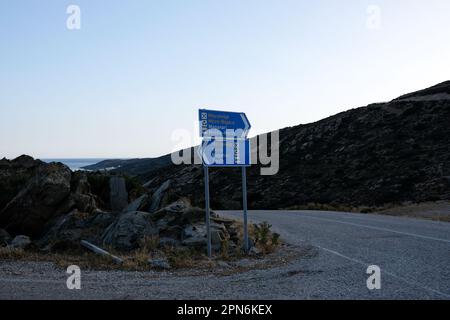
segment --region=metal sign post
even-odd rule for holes
[[[249,253],[249,244],[248,233],[247,204],[247,194],[246,173],[246,166],[242,167],[242,181],[243,201],[243,205],[244,225],[244,247],[245,253]]]
[[[209,171],[208,166],[204,166],[204,170],[205,188],[205,202],[206,218],[206,222],[207,242],[207,253],[208,257],[212,257],[211,242],[210,221],[210,207],[209,186]]]

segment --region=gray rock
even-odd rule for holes
[[[17,234],[27,234],[31,236],[40,236],[45,225],[58,214],[57,209],[70,194],[71,180],[72,173],[68,167],[59,163],[50,163],[52,164],[43,165],[38,168],[35,175],[27,184],[5,207],[0,213],[0,225],[8,225],[8,231]]]
[[[51,224],[51,226],[42,238],[37,243],[40,247],[55,251],[78,250],[80,249],[80,241],[84,239],[94,243],[101,243],[101,235],[108,226],[114,221],[115,217],[110,213],[104,212],[97,210],[92,214],[88,214],[74,209],[69,213],[58,218]]]
[[[253,248],[255,248],[255,241],[251,238],[249,236],[248,241],[248,245],[249,251]],[[245,247],[243,243],[242,246],[242,250],[245,250]],[[257,251],[259,250],[257,249],[256,249]]]
[[[36,173],[39,166],[43,166],[44,163],[36,159],[31,167],[28,163],[27,156],[23,156],[11,161],[4,158],[0,161],[0,211],[23,189],[25,188],[28,182]],[[0,221],[0,226],[3,225]]]
[[[173,238],[167,237],[161,237],[159,241],[159,246],[162,247],[176,247],[180,245],[182,243],[178,240]]]
[[[253,266],[253,264],[251,260],[247,259],[241,259],[241,260],[234,262],[234,265],[238,267],[247,268]]]
[[[171,180],[167,180],[156,190],[152,196],[150,203],[149,210],[149,212],[155,212],[159,207],[164,194],[167,191],[171,184]]]
[[[188,247],[199,248],[204,247],[207,245],[207,241],[206,237],[192,237],[182,241],[182,243],[183,245]]]
[[[223,241],[225,237],[224,236],[222,232],[217,230],[211,230],[211,242],[212,246],[215,250],[220,249]]]
[[[235,222],[234,220],[230,219],[228,219],[217,216],[216,217],[212,216],[211,219],[211,221],[216,223],[218,224],[222,224],[228,227],[229,226],[233,225]]]
[[[207,234],[206,225],[203,223],[198,223],[189,225],[184,228],[182,233],[183,245],[192,246],[194,247],[206,245],[207,241]],[[229,239],[229,236],[224,225],[223,224],[211,223],[211,243],[214,250],[220,250],[222,243],[225,239]]]
[[[160,230],[165,230],[172,226],[178,225],[182,225],[186,224],[185,220],[186,220],[185,214],[187,214],[190,208],[189,204],[183,200],[179,200],[153,213],[151,216],[154,221],[157,221],[157,225]]]
[[[37,162],[41,162],[39,160],[35,160],[31,157],[27,155],[21,155],[13,160],[12,162],[15,167],[21,167],[27,169],[34,167],[40,163]]]
[[[182,235],[183,227],[179,225],[173,225],[175,226],[170,226],[164,229],[159,229],[159,234],[160,238],[170,238],[175,239],[177,240],[182,239]]]
[[[155,236],[159,234],[153,222],[149,218],[149,213],[135,211],[137,212],[130,212],[123,214],[113,223],[109,226],[102,236],[103,242],[106,245],[110,245],[119,250],[130,250],[138,248],[140,240],[147,236]]]
[[[124,212],[139,211],[142,207],[148,198],[149,196],[146,194],[145,194],[141,196],[128,205],[123,211]]]
[[[72,221],[74,214],[78,211],[74,210],[64,215],[57,218],[51,223],[51,227],[47,230],[43,237],[40,238],[37,243],[41,247],[52,246],[49,244],[56,242],[56,239],[61,240],[62,236],[61,231],[67,228],[68,225],[72,225]]]
[[[7,231],[3,229],[0,229],[0,247],[2,247],[8,245],[11,241],[11,237]]]
[[[96,196],[91,193],[91,187],[88,181],[87,173],[78,171],[73,174],[71,182],[71,193],[69,197],[62,206],[58,208],[58,212],[64,214],[74,209],[77,209],[82,212],[90,213],[97,209],[97,205]]]
[[[92,194],[86,194],[76,193],[71,195],[71,197],[73,200],[76,208],[82,212],[86,212],[89,213],[93,211],[97,208],[97,204],[95,198]]]
[[[215,231],[219,231],[225,234],[227,233],[227,229],[224,224],[211,222],[210,227],[211,225],[211,230]]]
[[[166,257],[162,257],[158,258],[153,258],[148,260],[149,263],[151,267],[156,269],[167,270],[171,269],[170,263]]]
[[[128,204],[128,192],[127,194],[125,179],[122,177],[115,177],[111,177],[109,182],[110,184],[110,199],[111,209],[115,212],[121,212]]]
[[[114,255],[113,255],[105,250],[96,246],[89,242],[84,240],[82,240],[81,243],[82,246],[88,249],[97,254],[110,258],[117,264],[121,264],[124,262],[123,259],[120,258]]]
[[[203,224],[199,223],[201,224],[189,225],[183,229],[183,239],[185,239],[193,237],[206,237],[206,228],[205,224]]]
[[[105,228],[109,226],[114,220],[114,216],[113,214],[108,212],[104,212],[100,210],[96,210],[93,214],[94,214],[88,223],[92,226],[95,227]]]
[[[87,173],[82,171],[78,171],[73,174],[72,181],[73,189],[72,187],[74,193],[83,194],[87,194],[91,193],[91,187],[88,181]]]
[[[193,223],[203,221],[201,222],[205,221],[205,217],[206,215],[205,210],[199,208],[193,207],[188,207],[183,213],[182,219],[185,224],[188,223]],[[213,212],[210,212],[211,216],[213,215]]]
[[[153,182],[155,181],[156,177],[152,179],[143,184],[143,187],[146,188],[150,187]]]
[[[252,246],[249,251],[249,254],[252,255],[257,256],[262,254],[261,250],[260,250],[254,246]]]
[[[227,262],[223,261],[217,261],[217,267],[224,269],[226,269],[230,268],[230,266]]]
[[[17,235],[11,242],[10,247],[14,248],[15,249],[27,249],[32,243],[31,239],[27,236],[23,235]]]

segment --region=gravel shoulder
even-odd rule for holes
[[[450,223],[375,215],[366,215],[326,212],[300,212],[256,211],[249,214],[252,222],[270,221],[275,232],[279,232],[288,244],[286,248],[292,255],[280,263],[270,263],[238,269],[234,272],[198,272],[186,271],[173,273],[165,272],[82,271],[82,290],[68,290],[66,286],[67,275],[64,269],[56,268],[54,264],[43,262],[0,262],[0,299],[293,299],[450,299]],[[374,264],[380,266],[382,273],[382,289],[371,291],[366,288],[367,267]],[[241,218],[241,212],[219,212],[230,217]],[[284,252],[279,258],[287,257]]]

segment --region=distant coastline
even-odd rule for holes
[[[80,158],[64,159],[58,158],[60,159],[53,158],[51,159],[40,159],[43,161],[48,163],[53,162],[60,162],[66,165],[73,171],[85,170],[83,168],[83,167],[93,165],[108,159],[104,158]]]

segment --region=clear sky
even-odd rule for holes
[[[171,140],[172,133],[178,129],[188,130],[192,136],[185,145],[197,143],[197,113],[199,108],[207,108],[246,112],[253,126],[252,135],[288,126],[312,122],[342,111],[376,102],[390,100],[402,94],[427,87],[450,78],[450,0],[321,0],[317,1],[287,0],[116,0],[0,0],[0,157],[10,158],[23,154],[44,158],[99,157],[153,157],[172,151],[177,142]],[[66,27],[67,7],[73,3],[81,8],[81,30],[70,30]]]

